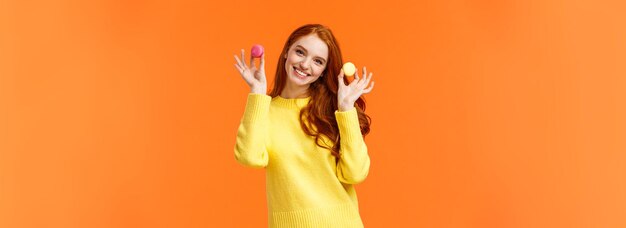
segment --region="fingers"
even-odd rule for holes
[[[242,62],[237,56],[238,55],[234,55],[234,57],[237,62],[238,63],[234,64],[240,74],[243,76],[244,72],[246,69],[246,68]]]
[[[341,69],[340,74],[338,76],[338,83],[340,87],[343,86],[345,86],[344,76],[344,72],[343,69]]]
[[[358,87],[361,88],[365,88],[369,83],[372,77],[373,73],[369,73],[369,75],[364,75],[364,76],[360,82],[359,81]]]
[[[256,67],[257,66],[253,65],[253,69],[255,70],[256,73],[254,74],[257,75],[259,80],[263,81],[267,80],[265,78],[264,61],[264,54],[262,54],[262,56],[260,58],[260,69],[256,69]]]
[[[261,57],[260,64],[260,68],[264,73],[265,69],[265,53],[263,53]]]
[[[357,83],[357,87],[361,88],[365,88],[363,87],[366,85],[368,84],[363,85],[366,82],[367,78],[368,74],[367,76],[367,71],[365,67],[363,67],[363,76],[359,82]]]
[[[367,72],[365,65],[363,68],[363,76],[366,77],[368,75]]]
[[[352,80],[348,80],[348,84],[347,86],[353,87],[358,83],[360,79],[359,80],[358,72],[355,72],[353,76],[354,78]]]
[[[238,55],[234,55],[235,60],[237,61],[237,65],[241,68],[242,64],[243,65],[241,61],[237,56]]]
[[[373,76],[373,73],[369,73],[367,81],[363,84],[366,86],[367,86],[371,80]]]
[[[244,49],[241,49],[241,63],[243,64],[240,64],[246,68],[247,68],[249,67],[245,64],[245,60]]]
[[[250,58],[250,68],[255,68],[255,63],[253,55],[251,53]]]
[[[367,76],[367,72],[365,67],[363,67],[363,76],[361,77],[358,76],[358,69],[355,73],[355,78],[350,84],[358,87],[362,87],[363,86],[362,84],[364,83]]]
[[[362,95],[363,94],[367,94],[371,92],[374,86],[375,82],[373,80],[369,88],[367,88],[364,90],[363,91]]]

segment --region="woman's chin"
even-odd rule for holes
[[[311,77],[308,76],[303,78],[294,75],[290,75],[289,80],[293,83],[297,85],[306,85],[310,83]]]

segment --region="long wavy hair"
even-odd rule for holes
[[[300,112],[300,123],[303,130],[307,135],[314,136],[317,145],[330,150],[333,156],[340,158],[340,137],[337,123],[334,112],[338,109],[337,93],[338,89],[338,76],[343,65],[343,61],[338,42],[329,28],[319,24],[307,24],[298,28],[290,35],[285,43],[278,60],[273,88],[269,96],[275,97],[281,94],[285,86],[287,78],[287,73],[285,69],[286,58],[283,56],[288,52],[291,45],[300,38],[314,33],[328,46],[329,54],[326,67],[322,74],[323,75],[310,85],[308,92],[311,98],[309,102]],[[360,129],[363,136],[367,135],[370,130],[371,118],[365,114],[366,102],[362,96],[356,100],[355,105],[358,115]],[[333,145],[327,145],[321,137],[326,137]]]

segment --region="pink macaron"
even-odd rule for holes
[[[263,46],[258,44],[254,44],[251,49],[251,53],[252,57],[256,58],[260,58],[263,54],[264,50]]]

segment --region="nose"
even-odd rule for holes
[[[309,68],[310,60],[308,59],[306,59],[299,63],[301,69],[306,70],[310,69]]]

